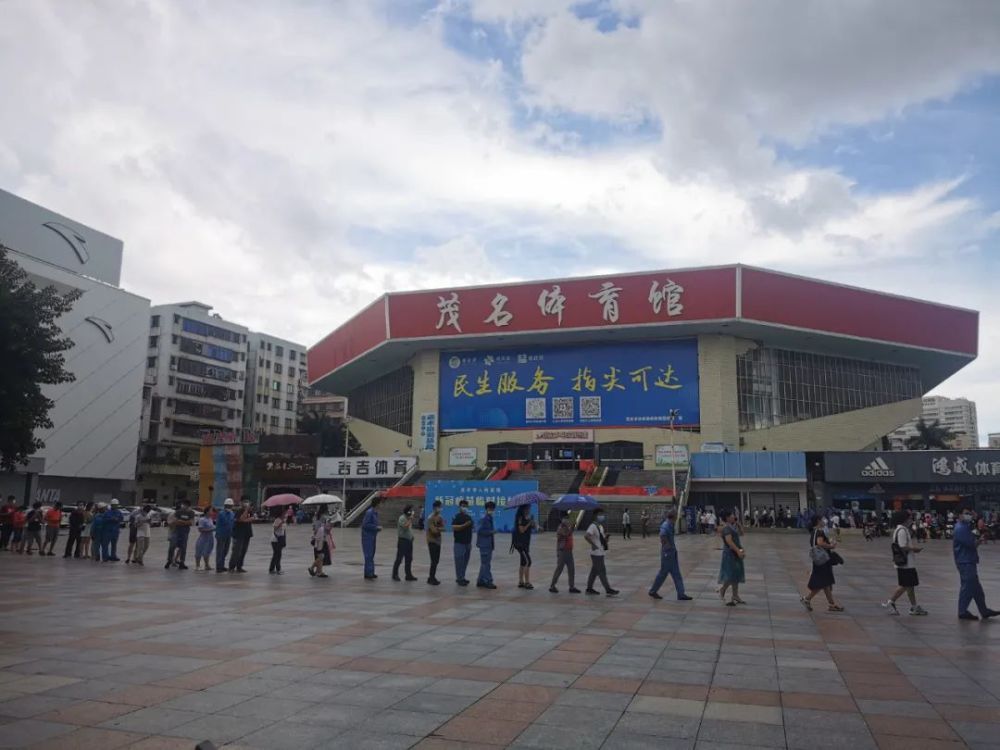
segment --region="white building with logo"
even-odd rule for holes
[[[65,354],[66,368],[76,376],[73,382],[44,387],[44,393],[55,402],[49,414],[54,426],[37,434],[46,445],[30,462],[24,473],[0,474],[0,493],[13,494],[22,501],[38,497],[46,501],[70,502],[106,499],[116,495],[127,499],[133,493],[141,415],[144,365],[148,333],[149,301],[119,288],[123,251],[122,241],[11,194],[0,190],[0,243],[38,286],[52,285],[61,290],[81,289],[82,295],[59,325],[74,344]]]

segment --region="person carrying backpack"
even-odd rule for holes
[[[39,555],[43,555],[41,532],[43,520],[43,514],[41,510],[41,502],[36,501],[26,515],[26,538],[27,542],[26,555],[33,555],[32,549],[33,545],[37,544]]]
[[[893,514],[894,530],[891,543],[892,559],[897,571],[898,587],[889,599],[882,603],[882,607],[887,609],[889,614],[895,616],[900,615],[895,602],[906,592],[910,603],[910,616],[925,616],[929,613],[916,603],[915,588],[920,584],[913,560],[915,554],[921,552],[922,548],[914,544],[909,528],[910,518],[910,511],[900,510]]]

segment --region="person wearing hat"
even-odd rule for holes
[[[216,520],[215,534],[216,546],[216,563],[215,567],[216,573],[226,573],[226,558],[231,544],[234,521],[234,499],[226,498]]]
[[[105,561],[119,561],[117,554],[117,544],[120,531],[120,527],[124,519],[123,515],[119,509],[119,502],[117,498],[112,498],[110,506],[104,513],[103,534],[102,538],[104,543],[102,551],[102,556]]]

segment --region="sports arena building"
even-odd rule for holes
[[[425,472],[528,461],[537,470],[577,469],[590,462],[648,474],[687,464],[689,455],[703,451],[854,451],[878,445],[882,437],[921,412],[921,396],[977,357],[979,313],[949,305],[881,293],[740,265],[396,293],[382,296],[309,350],[309,379],[313,388],[347,396],[351,430],[371,456],[414,455]]]

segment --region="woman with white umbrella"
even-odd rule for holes
[[[303,505],[316,505],[316,515],[313,522],[313,530],[312,543],[314,555],[314,562],[307,570],[312,577],[329,578],[323,570],[323,566],[332,564],[331,555],[335,547],[332,534],[333,521],[328,512],[327,500],[339,502],[339,497],[325,495],[319,495],[308,499]]]

